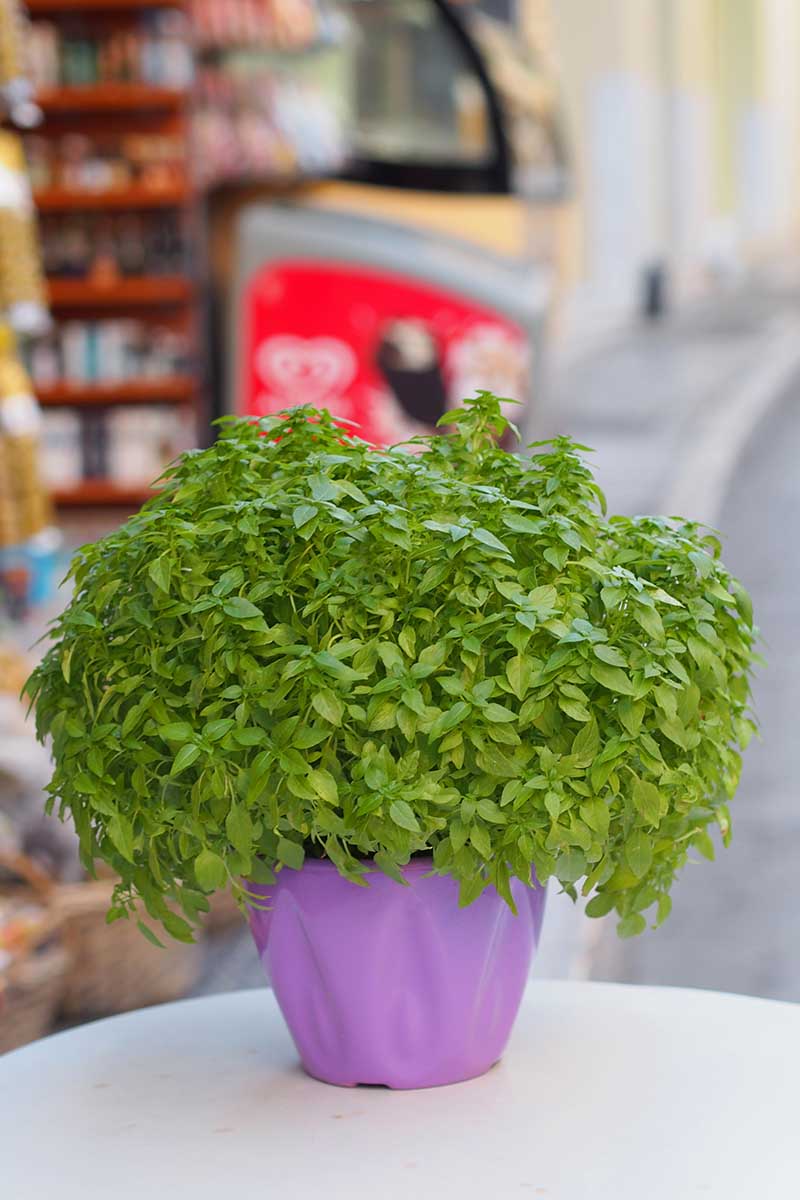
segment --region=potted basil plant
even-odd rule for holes
[[[325,410],[299,409],[255,423],[228,419],[215,446],[188,454],[166,473],[161,492],[119,530],[78,552],[72,567],[74,598],[56,624],[54,642],[28,684],[42,738],[51,737],[55,760],[49,805],[73,816],[86,866],[103,859],[120,877],[108,920],[134,918],[141,904],[175,939],[190,940],[214,890],[231,886],[248,908],[255,940],[307,1070],[324,1081],[414,1087],[454,1082],[486,1071],[502,1054],[518,1007],[541,925],[546,883],[552,879],[596,917],[615,911],[623,938],[666,919],[674,875],[693,851],[711,858],[713,826],[729,837],[728,801],[737,787],[741,753],[755,727],[747,712],[754,637],[749,597],[720,563],[718,538],[706,529],[677,519],[604,517],[602,495],[573,443],[561,437],[523,458],[497,447],[507,425],[495,396],[483,393],[443,419],[449,431],[406,448],[377,449],[345,433]]]

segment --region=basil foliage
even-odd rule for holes
[[[432,853],[435,871],[457,878],[464,905],[492,884],[511,905],[510,877],[556,879],[571,896],[588,895],[590,917],[617,911],[621,936],[633,935],[670,913],[670,884],[692,849],[713,856],[710,826],[729,836],[728,801],[737,787],[743,749],[755,728],[748,709],[754,634],[749,596],[721,565],[717,537],[695,524],[657,517],[605,517],[602,496],[576,445],[565,438],[534,446],[532,458],[508,453],[495,443],[507,428],[496,397],[484,392],[444,419],[449,431],[406,448],[378,450],[342,432],[328,412],[301,408],[258,423],[227,419],[215,446],[188,454],[166,473],[163,490],[119,530],[78,552],[73,564],[74,598],[56,624],[54,643],[26,686],[36,705],[39,736],[51,736],[55,760],[49,807],[73,816],[86,865],[104,859],[120,877],[109,919],[134,915],[139,899],[174,937],[189,940],[210,891],[242,880],[269,881],[277,869],[302,867],[306,855],[327,857],[347,879],[365,886],[376,867],[395,879],[413,854]]]

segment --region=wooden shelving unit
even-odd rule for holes
[[[90,479],[68,488],[54,490],[52,497],[55,504],[61,507],[113,506],[117,507],[138,508],[157,493],[150,488],[121,486],[109,480]]]
[[[38,401],[42,407],[106,407],[114,405],[173,404],[190,403],[193,397],[196,385],[192,378],[176,376],[161,379],[143,380],[130,383],[108,384],[90,384],[64,383],[46,387],[39,387],[36,391]]]
[[[181,305],[189,303],[193,296],[193,283],[187,276],[143,276],[105,281],[51,277],[47,282],[49,303],[53,309],[76,308],[102,308],[117,309]]]
[[[185,95],[182,91],[132,82],[68,86],[45,89],[37,94],[36,101],[46,116],[86,112],[110,113],[156,111],[176,111],[185,104]]]
[[[97,147],[124,146],[127,140],[163,137],[186,147],[183,179],[176,173],[161,188],[138,183],[102,191],[54,186],[40,188],[33,196],[39,213],[51,222],[70,221],[76,216],[84,230],[104,229],[107,246],[110,214],[138,214],[140,222],[176,222],[186,246],[192,235],[194,195],[189,176],[187,91],[127,79],[120,82],[92,82],[42,89],[35,98],[45,117],[38,133],[59,143],[65,134],[82,133]],[[108,276],[90,253],[85,277],[52,274],[47,280],[48,298],[56,325],[90,323],[98,326],[91,336],[99,338],[102,323],[133,320],[155,336],[179,335],[197,353],[195,280],[187,273]],[[70,379],[35,389],[43,409],[76,410],[80,415],[84,470],[102,471],[107,462],[102,448],[111,410],[123,405],[129,408],[164,406],[198,415],[200,400],[198,381],[185,374],[155,378],[142,366],[143,374],[120,383],[102,380],[103,350],[91,369],[102,377],[87,385]],[[188,9],[188,0],[26,0],[30,17],[53,23],[63,36],[101,43],[110,36],[137,34],[144,10]],[[112,478],[87,477],[81,484],[55,489],[53,499],[59,507],[110,506],[134,509],[154,494],[149,488],[120,485]],[[86,444],[101,448],[99,464],[87,457]],[[186,426],[180,413],[176,413],[176,438]],[[150,414],[150,425],[162,429],[162,417]],[[130,177],[141,177],[141,161],[137,163]]]
[[[90,212],[136,210],[181,207],[191,199],[191,191],[187,183],[156,188],[135,185],[125,188],[94,191],[56,187],[38,189],[34,194],[34,201],[39,212],[44,214],[74,211]]]
[[[186,7],[184,0],[27,0],[26,7],[31,17],[48,17],[63,14],[75,15],[76,10],[86,14],[95,13],[124,13],[148,9],[175,8],[182,9]]]

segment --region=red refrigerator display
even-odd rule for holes
[[[239,235],[239,301],[230,330],[239,368],[234,383],[233,407],[244,414],[263,415],[303,403],[326,408],[357,428],[362,438],[382,444],[398,441],[430,428],[447,409],[480,387],[526,405],[536,393],[541,373],[542,331],[548,296],[547,277],[529,264],[508,263],[481,249],[385,221],[287,206],[254,206],[243,215]]]

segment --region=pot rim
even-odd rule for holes
[[[337,867],[331,859],[306,858],[301,868],[297,869],[283,864],[275,873],[277,878],[286,871],[296,875],[306,870],[321,871],[332,871],[344,878]],[[432,854],[413,858],[407,865],[398,867],[402,874],[434,873]],[[371,859],[360,859],[359,862],[371,869],[367,873],[390,879]],[[532,891],[546,890],[547,884],[541,884],[536,876],[534,868],[530,867],[532,877],[530,887]],[[248,880],[248,888],[258,887],[271,888],[276,884],[255,884]],[[450,877],[449,872],[445,872],[437,877]]]
[[[428,855],[413,859],[407,864],[398,868],[403,873],[410,871],[431,871],[433,867],[433,855]],[[339,869],[331,859],[327,858],[320,859],[307,857],[299,871],[308,869],[321,870],[332,870],[339,873]],[[356,860],[378,875],[384,874],[372,859],[361,859]],[[297,869],[283,865],[280,872],[287,870],[297,872]]]

